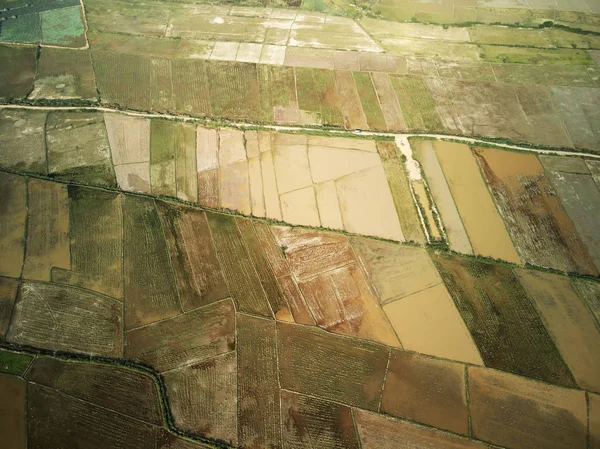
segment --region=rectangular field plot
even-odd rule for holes
[[[40,43],[41,36],[40,17],[38,13],[33,13],[31,14],[20,15],[14,18],[3,21],[2,26],[0,29],[0,42]]]
[[[597,112],[600,106],[600,94],[599,89],[587,88],[554,87],[551,89],[552,95],[552,99],[556,105],[560,115],[568,131],[569,136],[575,147],[598,151],[600,147],[600,132],[597,125],[598,121],[598,117]]]
[[[156,120],[152,120],[150,126],[150,174],[151,190],[154,195],[162,195],[176,197],[177,192],[176,185],[176,176],[175,135],[177,132],[177,124],[169,121]]]
[[[294,46],[303,47],[324,48],[346,50],[372,52],[379,52],[382,50],[372,37],[368,34],[355,22],[351,20],[340,20],[333,23],[329,22],[323,23],[296,23],[292,24],[291,28],[289,45]]]
[[[381,412],[394,416],[431,425],[465,435],[469,435],[468,424],[468,411],[465,380],[465,368],[462,364],[392,349],[387,372],[385,386],[382,394],[381,407]],[[420,404],[415,408],[415,403]]]
[[[481,174],[475,158],[468,146],[449,142],[434,142],[434,148],[463,222],[475,254],[504,260],[515,263],[520,263],[520,259],[516,251],[503,221],[497,210]]]
[[[264,240],[261,240],[259,235],[255,229],[258,225],[247,219],[239,218],[235,220],[239,230],[249,251],[248,251],[267,297],[274,315],[276,319],[284,321],[293,321],[292,315],[289,309],[288,304],[270,265],[266,254],[263,248]],[[274,239],[270,239],[274,244]]]
[[[154,4],[150,7],[145,3],[141,3],[117,0],[91,0],[85,4],[87,20],[90,30],[123,33],[131,35],[141,35],[161,37],[165,35],[171,7],[168,3],[158,3]]]
[[[499,81],[517,84],[533,84],[549,86],[559,86],[580,87],[595,88],[595,84],[586,66],[570,65],[545,65],[539,66],[535,65],[515,64],[494,64],[493,69],[494,73]]]
[[[446,78],[425,78],[426,83],[446,132],[456,134],[496,137],[552,146],[573,146],[564,128],[557,105],[548,89],[542,86],[528,85],[514,85],[503,83],[478,83]]]
[[[51,350],[76,352],[111,357],[118,357],[122,355],[121,315],[121,302],[99,294],[70,287],[36,282],[24,282],[16,302],[10,329],[7,336],[7,340],[14,343],[35,346]]]
[[[163,374],[175,425],[181,429],[210,438],[217,439],[235,444],[237,440],[237,400],[236,353],[233,351],[216,357],[172,370]],[[189,446],[178,445],[173,446],[168,445],[163,448],[178,448],[185,449]],[[196,445],[188,447],[190,449],[196,449]]]
[[[574,386],[574,380],[526,293],[519,281],[510,268],[506,267],[465,260],[456,257],[440,254],[432,257],[447,287],[479,350],[485,366],[502,370],[552,383],[568,386]]]
[[[0,349],[0,373],[4,373],[22,376],[29,367],[34,357],[35,356],[24,353],[15,352],[4,349]],[[1,278],[0,283],[0,288],[3,294],[6,287],[5,282],[9,279],[5,278]],[[17,289],[17,281],[9,280],[15,282],[14,293],[16,297]]]
[[[92,441],[100,447],[119,447],[125,449],[154,446],[156,427],[138,421],[105,408],[79,400],[63,393],[41,385],[30,385],[28,397],[28,415],[30,430],[28,437],[29,444],[40,447],[46,446],[63,447],[91,447],[88,442]]]
[[[123,105],[134,109],[151,110],[151,95],[150,82],[151,62],[149,57],[116,53],[97,50],[92,52],[97,85],[103,103]]]
[[[240,444],[244,447],[278,447],[281,443],[280,407],[277,353],[276,327],[275,322],[245,315],[237,314],[236,320],[238,383],[238,416]],[[260,398],[259,402],[253,399]]]
[[[358,340],[353,340],[331,334],[322,330],[293,324],[278,323],[279,355],[281,388],[317,396],[327,399],[373,410],[377,409],[388,358],[388,349],[380,345]],[[306,354],[312,354],[311,363],[307,364],[305,358]]]
[[[384,73],[372,73],[371,75],[376,92],[378,98],[382,109],[387,126],[387,129],[391,131],[405,131],[408,129],[402,112],[392,84],[388,75]]]
[[[365,115],[363,111],[355,81],[351,72],[338,70],[334,72],[337,91],[340,101],[340,107],[344,120],[344,127],[347,129],[363,129],[367,128],[367,124]]]
[[[15,175],[4,173],[0,173],[0,210],[2,210],[2,214],[0,214],[0,252],[3,256],[0,259],[0,275],[16,278],[20,277],[23,265],[25,246],[25,229],[27,217],[27,183],[26,178]]]
[[[529,48],[480,45],[483,52],[483,59],[490,62],[497,63],[534,64],[554,64],[593,65],[593,62],[588,52],[584,50],[562,49],[551,49]]]
[[[315,116],[316,121],[314,124],[323,124],[335,126],[343,126],[344,121],[339,105],[340,100],[336,90],[334,72],[329,70],[321,69],[295,68],[297,88],[298,102],[300,110],[305,111]]]
[[[97,95],[96,90],[90,55],[87,50],[79,50],[61,49],[44,47],[40,55],[34,89],[27,98],[34,99],[74,99],[78,98],[85,99],[95,99]]]
[[[0,45],[0,60],[5,61],[11,61],[10,65],[6,63],[0,65],[0,79],[2,79],[2,83],[0,83],[0,101],[6,101],[25,98],[32,89],[36,70],[36,48],[10,45]]]
[[[576,272],[593,275],[597,274],[594,263],[557,195],[544,174],[544,169],[535,155],[483,148],[475,148],[474,152],[492,193],[520,255],[525,262],[535,265],[554,268],[567,272]]]
[[[380,103],[369,73],[363,72],[353,72],[354,79],[356,83],[358,94],[366,119],[369,128],[374,129],[387,129],[387,125],[385,119]]]
[[[208,81],[210,88],[211,110],[214,115],[251,119],[258,116],[260,107],[257,68],[256,64],[223,62],[219,61],[210,61],[205,63]]]
[[[122,190],[138,192],[150,193],[150,169],[149,165],[150,155],[150,120],[113,113],[104,113],[104,119],[111,150],[111,155],[114,166],[117,183]]]
[[[290,391],[281,390],[281,407],[283,426],[283,439],[286,447],[302,447],[307,439],[306,435],[315,435],[310,439],[311,447],[315,449],[357,449],[361,447],[353,424],[351,409],[347,406],[322,400],[318,398],[301,395]]]
[[[152,58],[151,61],[150,84],[151,94],[151,109],[154,111],[172,111],[175,109],[175,105],[173,95],[172,62],[170,59],[162,58]]]
[[[593,315],[585,302],[576,292],[570,278],[549,273],[529,271],[521,269],[517,271],[517,275],[535,304],[545,325],[556,344],[558,349],[571,371],[578,385],[582,388],[600,393],[600,380],[597,375],[600,370],[600,360],[596,355],[600,350],[600,331]]]
[[[546,169],[546,173],[550,182],[556,191],[566,211],[573,222],[583,242],[586,246],[596,266],[600,271],[600,239],[597,231],[600,218],[600,192],[594,181],[593,177],[589,174],[585,174],[561,172]]]
[[[210,109],[210,99],[209,92],[211,92],[206,68],[208,63],[202,60],[194,60],[174,59],[172,63],[173,94],[175,103],[175,107],[178,112],[199,115],[205,115],[209,113]]]
[[[73,186],[69,186],[69,230],[71,263],[70,270],[54,266],[51,272],[52,281],[73,285],[92,290],[118,299],[122,298],[122,243],[123,233],[122,229],[121,196],[116,193],[99,190]],[[66,259],[61,264],[66,264]],[[102,250],[98,250],[99,244]]]
[[[10,444],[12,448],[20,449],[27,447],[27,426],[26,422],[27,408],[27,383],[21,378],[4,374],[0,374],[0,412],[4,418],[0,424],[0,430],[6,442]]]
[[[299,119],[298,107],[296,93],[294,69],[293,68],[261,64],[257,66],[259,79],[260,101],[260,119],[266,121],[274,121],[278,123],[297,123]]]
[[[287,66],[307,68],[324,69],[332,70],[334,67],[334,52],[330,50],[305,48],[287,47],[285,49],[285,59],[283,63]]]
[[[83,47],[86,45],[85,34],[85,29],[82,16],[83,12],[80,6],[75,7],[61,8],[40,12],[42,41],[43,44],[70,47]]]
[[[124,242],[124,292],[126,329],[129,329],[169,318],[181,313],[181,307],[161,222],[153,199],[131,196],[123,196]]]
[[[176,317],[126,332],[125,356],[140,361],[149,365],[160,372],[168,371],[185,365],[189,365],[207,360],[234,350],[236,345],[235,334],[235,327],[234,306],[232,300],[226,300],[197,309]]]
[[[506,66],[495,66],[493,69],[490,64],[482,63],[475,63],[459,62],[461,63],[449,62],[435,61],[434,73],[428,74],[430,76],[435,74],[435,71],[441,77],[460,79],[467,81],[490,82],[497,81],[496,76],[496,67],[508,67]],[[522,68],[526,66],[518,66]]]
[[[210,39],[234,42],[262,42],[265,37],[267,27],[264,25],[269,21],[256,17],[240,17],[224,15],[206,14],[190,14],[185,10],[180,9],[173,15],[169,21],[167,36],[172,37],[200,39]]]
[[[116,179],[111,159],[109,143],[103,115],[102,113],[72,112],[53,111],[48,116],[46,127],[46,138],[48,157],[48,167],[50,175],[57,178],[87,184],[116,187]]]
[[[402,231],[405,240],[415,242],[422,243],[426,242],[422,227],[413,198],[407,176],[399,157],[399,151],[395,143],[391,142],[377,142],[377,148],[383,162],[384,169],[394,202],[395,208],[399,218]]]
[[[167,39],[157,37],[130,35],[96,31],[87,31],[88,39],[92,48],[96,51],[103,51],[135,55],[137,54],[160,58],[168,58],[172,57],[184,42],[179,40]]]
[[[207,218],[216,250],[231,296],[235,302],[238,310],[272,318],[273,314],[259,278],[237,225],[234,217],[220,214],[208,213]]]
[[[403,116],[409,129],[426,130],[442,130],[443,126],[436,110],[435,103],[430,94],[427,86],[422,78],[418,77],[396,76],[390,76],[391,82],[398,99]]]
[[[434,149],[433,142],[429,140],[415,140],[411,139],[410,144],[414,151],[414,155],[421,165],[430,190],[431,195],[434,201],[441,219],[451,249],[460,253],[467,254],[473,254],[473,250],[463,222],[459,213],[441,166]]]
[[[11,317],[19,286],[19,282],[18,280],[6,277],[0,277],[0,337],[5,338],[10,324]],[[4,353],[0,351],[0,372],[10,371],[11,367],[9,364],[9,360],[4,361],[3,355],[12,360],[10,356],[11,353]]]
[[[46,149],[45,128],[47,113],[42,111],[12,110],[2,110],[0,114],[0,135],[2,135],[2,145],[0,149],[0,165],[5,168],[11,168],[16,170],[47,175],[46,162]]]
[[[357,432],[361,439],[363,449],[405,449],[430,446],[442,449],[453,449],[457,448],[468,449],[483,449],[487,447],[482,443],[467,440],[454,434],[443,432],[433,428],[424,426],[405,420],[394,419],[380,414],[369,412],[354,408],[353,412],[357,425]],[[398,446],[398,435],[402,435],[401,446]]]
[[[569,449],[573,447],[586,447],[586,401],[584,392],[575,390],[560,388],[503,373],[470,366],[468,370],[471,416],[473,435],[478,438],[508,447],[525,447],[533,449]],[[519,416],[523,427],[513,426],[515,416]]]
[[[39,357],[34,363],[27,373],[28,380],[57,390],[61,392],[140,420],[151,424],[162,425],[162,410],[160,405],[159,392],[154,379],[148,375],[131,369],[96,363],[72,361],[49,357]]]
[[[226,298],[229,294],[226,286],[211,238],[205,213],[194,209],[158,202],[157,206],[167,241],[180,296],[184,310],[190,310]]]
[[[197,182],[196,141],[196,129],[191,125],[185,123],[169,121],[152,120],[150,127],[150,180],[153,194],[176,197],[185,201],[196,202],[198,197]]]
[[[26,258],[23,270],[23,278],[37,280],[50,281],[52,267],[58,267],[66,270],[70,269],[69,214],[69,207],[68,190],[66,185],[34,179],[29,179],[28,184],[28,228]]]

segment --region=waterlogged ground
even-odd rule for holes
[[[393,0],[359,5],[326,2],[320,7],[346,17],[314,12],[311,1],[285,8],[146,1],[33,2],[26,5],[0,1],[0,52],[12,64],[0,65],[0,415],[0,433],[10,449],[52,447],[189,449],[207,447],[276,448],[596,448],[600,443],[600,243],[597,236],[600,206],[597,112],[598,11],[588,2],[496,2],[428,3]],[[504,146],[464,136],[487,136],[528,143]],[[408,131],[438,132],[430,137]]]

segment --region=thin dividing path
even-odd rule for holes
[[[428,133],[409,133],[382,131],[361,131],[359,135],[379,137],[384,136],[392,137],[397,140],[405,141],[411,137],[425,137],[443,140],[450,140],[473,144],[493,145],[498,147],[532,153],[571,156],[583,156],[600,160],[600,154],[583,150],[575,150],[570,151],[532,148],[502,143],[498,143],[487,140],[455,135]],[[143,118],[174,119],[182,121],[199,122],[219,122],[219,126],[225,126],[220,121],[210,118],[191,117],[176,115],[144,112],[128,111],[99,106],[40,106],[9,104],[0,104],[0,109],[19,109],[42,110],[82,110],[114,113]],[[318,128],[310,127],[275,125],[259,125],[254,123],[236,122],[230,122],[229,125],[234,126],[257,127],[279,131],[318,131]],[[332,134],[345,134],[352,133],[352,130],[327,129],[326,131]]]

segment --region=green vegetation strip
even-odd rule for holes
[[[0,372],[22,376],[34,358],[34,356],[25,353],[12,351],[0,348]]]

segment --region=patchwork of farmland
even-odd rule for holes
[[[428,188],[440,219],[438,224],[444,231],[450,248],[457,252],[495,258],[515,263],[545,267],[567,272],[597,276],[600,268],[597,261],[597,239],[592,229],[600,219],[597,204],[600,199],[600,191],[588,166],[595,167],[596,160],[570,156],[552,156],[481,147],[470,147],[464,144],[417,139],[411,141],[417,158],[420,162]],[[565,177],[574,177],[568,182]]]
[[[1,69],[6,81],[0,89],[0,99],[13,102],[39,102],[77,100],[139,110],[298,125],[320,125],[388,131],[421,131],[500,138],[546,146],[599,150],[600,140],[595,111],[600,107],[598,66],[599,32],[570,25],[535,27],[538,22],[525,22],[521,28],[485,24],[487,20],[465,19],[468,26],[444,26],[421,22],[444,22],[426,15],[437,9],[454,8],[453,4],[410,3],[429,12],[412,23],[399,23],[366,16],[358,20],[290,9],[240,7],[157,1],[87,0],[85,5],[86,23],[77,28],[68,17],[62,17],[70,7],[44,10],[35,14],[55,14],[56,18],[46,20],[49,42],[11,38],[11,23],[29,16],[23,12],[2,24],[7,42],[42,42],[38,55],[32,46],[0,46],[0,52],[15,63]],[[541,16],[563,23],[555,16],[578,10],[564,4],[564,8]],[[81,45],[66,42],[75,37],[73,26],[82,32],[88,28]],[[514,5],[505,11],[520,12],[531,10]],[[56,45],[74,46],[79,49],[55,49]],[[595,16],[572,12],[574,21],[580,16]],[[484,5],[461,6],[480,10]]]
[[[0,114],[0,128],[6,133],[7,143],[0,153],[0,165],[5,168],[19,169],[87,185],[117,187],[124,190],[176,198],[210,208],[218,208],[292,224],[334,229],[399,241],[425,242],[407,181],[395,143],[361,138],[336,137],[205,127],[190,123],[132,117],[121,114],[82,113],[78,112],[25,113],[6,110]]]
[[[593,0],[277,0],[211,4],[188,0],[0,0],[0,435],[6,448],[165,449],[225,448],[400,449],[430,448],[597,449],[600,444],[600,12]]]
[[[0,28],[0,42],[11,42],[49,45],[53,46],[79,48],[87,46],[85,34],[85,28],[83,14],[83,9],[79,0],[40,0],[29,3],[18,1],[5,0],[0,2],[0,16],[2,20]]]
[[[0,127],[6,140],[0,154],[0,168],[33,173],[78,184],[104,187],[173,198],[212,209],[220,209],[288,224],[337,230],[402,242],[447,244],[452,251],[524,265],[532,265],[572,273],[597,276],[600,265],[595,225],[600,218],[600,194],[596,160],[582,157],[539,155],[413,137],[405,146],[386,137],[373,138],[278,132],[266,129],[212,128],[189,121],[152,119],[117,113],[58,111],[47,112],[6,109],[0,113]],[[410,145],[422,173],[415,177],[406,164],[401,149]]]
[[[240,447],[305,444],[307,431],[320,447],[377,447],[373,441],[400,441],[407,445],[439,440],[439,444],[508,445],[518,440],[532,447],[580,447],[596,409],[586,407],[586,398],[600,392],[597,375],[600,334],[593,310],[599,282],[481,262],[375,239],[279,225],[205,210],[147,196],[69,185],[5,172],[0,177],[2,210],[12,229],[0,239],[5,257],[0,264],[2,337],[10,350],[0,350],[0,388],[5,389],[0,406],[15,419],[10,433],[15,441],[93,442],[93,447],[143,447],[148,444],[169,447],[180,438],[190,447],[203,446],[192,438],[216,439]],[[510,423],[513,412],[530,421],[535,436],[514,433]],[[557,435],[568,435],[568,443],[558,443]],[[92,206],[95,210],[93,223],[86,219]]]

